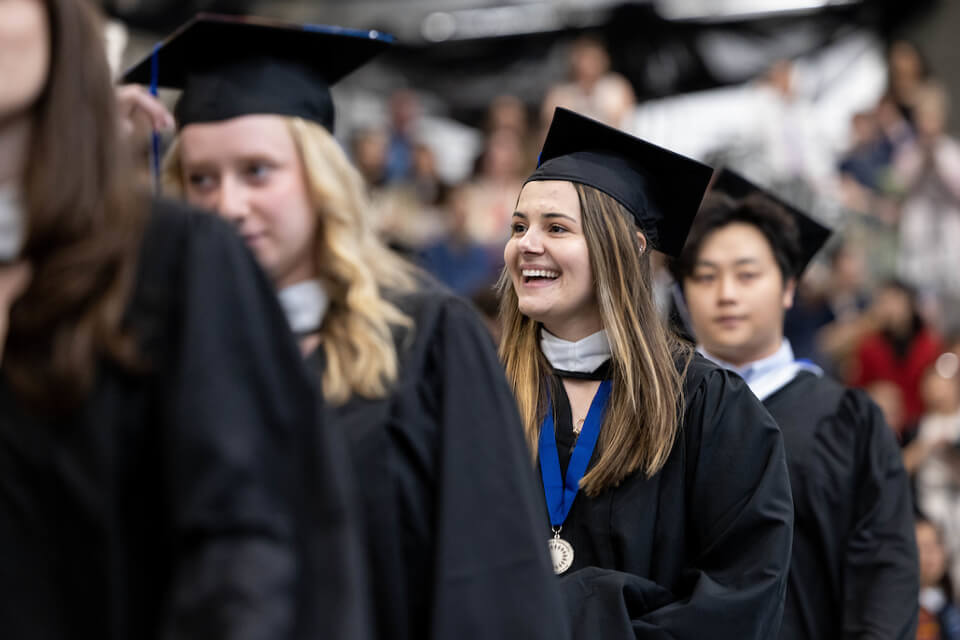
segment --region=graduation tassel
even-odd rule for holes
[[[162,187],[160,172],[160,138],[157,130],[151,127],[151,158],[153,182],[153,190],[155,195],[161,195]],[[157,97],[158,93],[159,67],[159,51],[162,43],[157,43],[154,47],[151,58],[151,77],[149,91],[152,96]]]

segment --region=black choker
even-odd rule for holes
[[[583,380],[603,381],[611,378],[612,363],[609,359],[592,372],[581,372],[569,371],[553,368],[552,373],[561,378]]]

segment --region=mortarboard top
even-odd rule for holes
[[[671,256],[679,255],[712,175],[712,169],[703,164],[566,109],[556,108],[535,172],[526,180],[564,180],[593,187],[613,197],[631,213],[653,247]]]
[[[735,199],[740,200],[754,193],[758,193],[778,205],[795,221],[799,234],[800,247],[801,251],[799,263],[796,267],[795,277],[799,278],[813,258],[825,244],[832,233],[831,229],[820,223],[796,207],[786,202],[769,191],[758,186],[737,173],[727,168],[723,168],[719,171],[711,189],[725,194]]]
[[[199,14],[177,30],[123,76],[123,81],[184,90],[174,112],[180,127],[194,123],[219,121],[250,114],[271,114],[304,117],[333,131],[334,113],[329,87],[376,56],[394,41],[391,36],[375,31],[363,31],[323,25],[297,25],[258,18]]]

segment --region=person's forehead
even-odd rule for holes
[[[773,249],[766,237],[758,228],[751,224],[740,222],[736,222],[713,229],[707,233],[701,244],[698,257],[700,261],[707,259],[711,261],[734,262],[746,259],[762,259],[773,258]]]
[[[573,214],[574,212],[579,213],[579,198],[573,183],[565,181],[532,181],[524,185],[519,196],[517,210],[523,212],[533,213],[545,210],[552,209],[559,213]]]
[[[283,152],[292,148],[293,142],[285,123],[281,117],[266,115],[250,115],[212,123],[198,123],[189,125],[181,131],[181,145],[184,158],[190,158],[230,154],[271,153]]]

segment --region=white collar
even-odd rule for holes
[[[319,280],[306,280],[284,288],[278,294],[281,305],[285,312],[289,325],[294,333],[300,335],[317,331],[321,326],[329,305],[329,297],[322,284]]]
[[[0,262],[10,262],[15,260],[22,250],[26,235],[26,217],[19,189],[12,185],[0,185]]]
[[[804,361],[796,361],[789,339],[784,338],[779,348],[774,354],[739,367],[712,355],[704,349],[702,345],[698,345],[697,350],[705,357],[722,367],[740,375],[759,399],[764,400],[793,380],[800,371],[809,371],[819,376],[823,374],[822,370],[814,364]]]
[[[948,604],[947,598],[942,589],[938,587],[927,587],[921,589],[919,596],[919,604],[929,612],[936,615]]]
[[[575,342],[564,340],[553,335],[544,328],[541,332],[540,346],[543,353],[554,369],[565,371],[581,373],[592,373],[611,357],[611,351],[606,332],[602,330]]]

